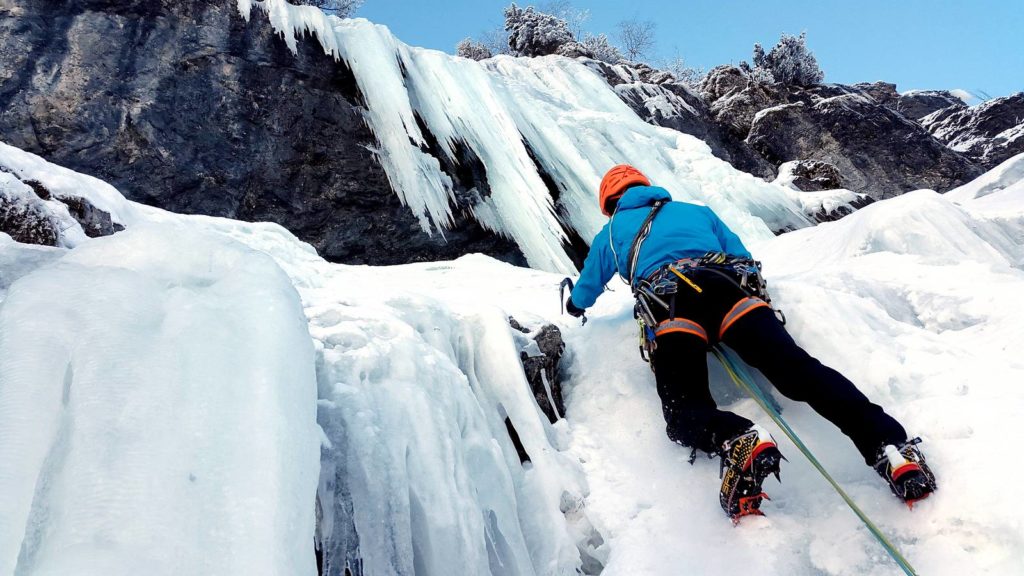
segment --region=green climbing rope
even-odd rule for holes
[[[712,352],[738,387],[747,392],[783,431],[809,461],[832,486],[864,524],[882,546],[908,576],[918,576],[910,564],[874,523],[864,513],[826,470],[767,399],[759,388],[751,384],[750,378],[746,373],[730,356],[726,351],[718,346],[714,346]]]

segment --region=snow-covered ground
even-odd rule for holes
[[[118,216],[129,230],[67,249],[31,247],[0,239],[0,494],[0,574],[121,574],[136,573],[311,574],[314,525],[327,541],[334,574],[345,564],[333,547],[357,541],[364,574],[572,574],[581,563],[578,547],[606,566],[604,574],[894,574],[898,570],[838,497],[779,433],[785,462],[780,486],[769,480],[765,518],[748,518],[734,528],[717,506],[718,462],[704,459],[688,465],[688,451],[667,441],[651,373],[637,357],[629,293],[614,283],[582,326],[558,313],[557,276],[472,255],[448,262],[377,268],[330,265],[279,226],[166,213],[126,202],[102,182],[77,176],[77,190]],[[1012,482],[1024,469],[1015,455],[1016,421],[1024,407],[1023,310],[1013,305],[1024,288],[1024,190],[1019,185],[1022,155],[948,197],[922,191],[874,204],[849,217],[751,244],[798,342],[847,375],[918,435],[938,477],[941,491],[909,512],[861,460],[849,442],[804,406],[783,400],[784,415],[835,476],[923,574],[1009,574],[1024,571],[1024,506],[1014,496]],[[510,314],[528,325],[556,321],[566,337],[566,418],[552,427],[536,406],[518,364],[518,349],[504,319]],[[6,146],[0,160],[51,187],[76,175]],[[738,411],[771,427],[750,400],[740,400],[720,371],[712,370],[714,389]],[[510,419],[532,460],[522,466],[504,425]]]

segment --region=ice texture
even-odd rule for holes
[[[565,249],[567,225],[589,241],[604,222],[595,198],[601,176],[613,165],[626,162],[636,165],[656,184],[664,185],[676,199],[709,204],[747,242],[767,239],[776,231],[810,225],[799,204],[785,189],[736,170],[713,156],[708,146],[696,138],[643,122],[599,75],[580,62],[563,57],[519,58],[500,56],[480,62],[404,45],[386,28],[361,19],[339,19],[307,6],[293,6],[282,0],[238,0],[238,8],[247,19],[254,7],[264,10],[293,51],[306,32],[313,32],[326,52],[347,62],[366,101],[366,120],[380,143],[378,155],[394,190],[420,220],[424,230],[441,232],[452,223],[453,181],[427,149],[427,131],[439,142],[440,153],[456,164],[455,145],[465,145],[483,162],[489,191],[477,191],[479,197],[471,209],[482,225],[515,240],[533,268],[566,272],[574,269]],[[541,174],[549,175],[557,189],[549,191]]]
[[[272,259],[221,235],[164,224],[142,225],[110,237],[86,241],[62,255],[13,281],[0,307],[0,513],[0,574],[315,574],[312,547],[320,436],[316,425],[314,353],[296,290]],[[0,262],[12,246],[0,239]]]
[[[90,239],[72,251],[25,246],[0,238],[0,458],[25,465],[0,469],[0,492],[12,494],[0,507],[0,573],[61,574],[74,562],[76,573],[119,574],[142,573],[311,574],[315,527],[327,574],[452,574],[576,574],[582,563],[579,548],[595,559],[605,553],[584,508],[587,486],[578,462],[565,452],[567,422],[551,425],[534,402],[503,307],[485,289],[495,275],[510,275],[506,287],[558,284],[555,277],[476,257],[463,264],[375,268],[329,264],[280,226],[170,213],[113,198],[110,204],[128,216],[128,229],[108,238]],[[24,152],[9,149],[6,156],[73,181],[86,199],[110,191]],[[507,418],[531,459],[522,464],[506,427]],[[62,401],[65,366],[71,366],[70,405]],[[522,303],[533,301],[536,292],[524,291]]]

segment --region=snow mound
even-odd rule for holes
[[[66,251],[56,248],[19,243],[13,241],[9,235],[0,232],[0,287],[0,304],[2,304],[8,289],[15,281],[38,268],[63,256]]]
[[[555,271],[575,270],[564,248],[569,227],[588,240],[604,224],[594,196],[603,173],[616,163],[633,162],[656,183],[664,183],[676,199],[709,204],[746,242],[770,238],[773,231],[800,228],[810,223],[786,190],[741,172],[713,156],[708,146],[694,137],[648,124],[635,115],[598,74],[582,63],[562,57],[518,58],[500,56],[479,62],[402,44],[385,28],[360,19],[342,20],[307,6],[293,6],[282,0],[238,0],[238,8],[247,20],[253,7],[261,8],[292,49],[306,32],[313,32],[326,52],[347,62],[366,101],[366,120],[381,144],[378,153],[393,188],[429,232],[450,225],[457,184],[441,164],[461,164],[460,155],[476,156],[485,170],[488,190],[470,190],[472,214],[486,227],[512,238],[519,244],[532,267]]]
[[[997,227],[978,220],[969,212],[933,191],[920,190],[894,198],[883,205],[875,203],[860,210],[856,219],[821,224],[808,233],[784,235],[767,243],[776,254],[788,254],[787,267],[812,270],[831,263],[870,254],[887,253],[917,256],[931,262],[950,263],[966,260],[1007,264],[1016,256],[1017,249],[1013,240]]]
[[[308,574],[315,571],[311,548],[318,467],[319,433],[315,420],[314,354],[295,288],[271,259],[226,238],[193,228],[143,225],[110,237],[88,241],[72,251],[46,251],[47,259],[64,254],[12,283],[0,308],[0,491],[0,574]],[[0,255],[10,252],[9,241],[2,241]]]
[[[946,193],[946,196],[957,201],[964,201],[981,198],[998,192],[1002,192],[1007,195],[1019,195],[1024,194],[1024,154],[1020,154],[1007,160],[971,182],[957,188]]]

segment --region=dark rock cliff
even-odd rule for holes
[[[895,111],[900,106],[900,97],[893,84],[881,82],[850,85],[822,85],[803,88],[761,84],[746,77],[740,68],[725,66],[713,69],[703,83],[702,90],[716,121],[726,125],[775,167],[789,161],[814,160],[834,165],[842,176],[845,187],[876,199],[888,197],[921,188],[946,191],[974,178],[982,172],[972,161],[938,141],[919,124]]]
[[[979,175],[982,171],[972,163],[930,136],[919,125],[859,94],[847,94],[818,100],[813,104],[800,102],[764,109],[754,120],[747,141],[767,158],[779,162],[801,159],[812,159],[831,163],[838,168],[847,189],[865,193],[876,199],[894,196],[915,189],[926,188],[945,191],[967,182]]]
[[[350,70],[323,54],[318,42],[299,42],[299,54],[292,54],[261,12],[254,10],[251,24],[241,18],[233,0],[6,0],[0,4],[0,140],[67,167],[106,180],[131,199],[175,211],[281,223],[328,259],[342,262],[383,264],[452,258],[468,252],[483,252],[517,264],[526,262],[516,244],[482,229],[464,210],[456,209],[456,224],[442,235],[427,235],[392,190],[382,168],[369,150],[376,142],[361,116],[361,98]]]

